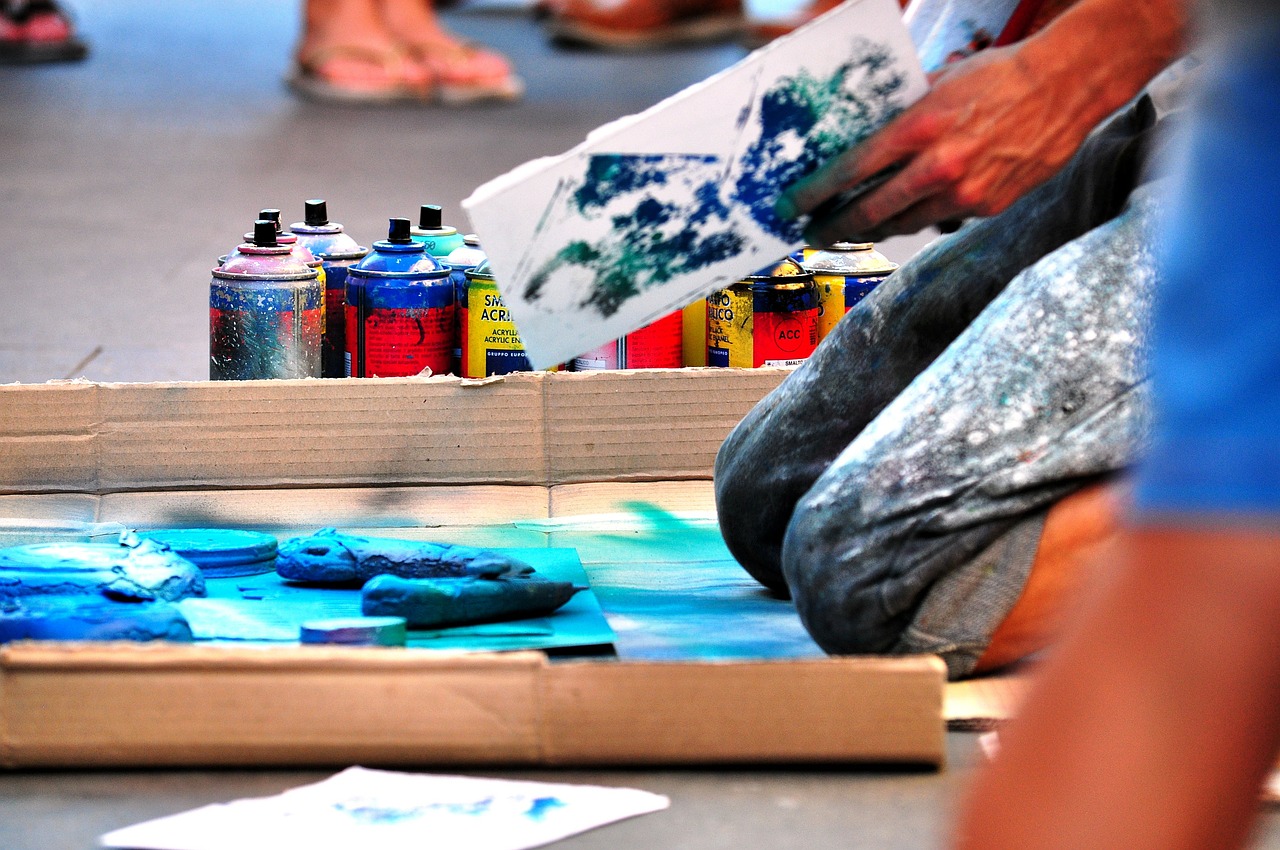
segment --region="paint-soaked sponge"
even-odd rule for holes
[[[205,596],[204,577],[195,565],[158,543],[140,540],[126,533],[119,543],[46,543],[0,549],[0,600],[32,596],[100,596],[123,601],[173,601],[192,596]]]
[[[551,613],[566,603],[580,588],[569,582],[553,581],[531,574],[493,578],[406,579],[390,575],[380,575],[369,581],[362,589],[362,610],[365,615],[386,615],[403,617],[413,628],[438,628],[499,620],[533,617]]]
[[[94,597],[31,596],[20,599],[0,602],[0,643],[19,640],[167,641],[190,642],[193,636],[188,623],[176,606],[162,602],[123,602]]]
[[[364,537],[342,534],[330,527],[309,536],[292,538],[280,544],[276,562],[276,572],[283,578],[294,581],[332,585],[359,585],[378,575],[392,575],[404,578],[443,578],[515,576],[532,574],[533,568],[521,561],[490,550],[390,538]]]

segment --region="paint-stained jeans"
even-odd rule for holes
[[[1094,134],[1062,172],[999,216],[973,222],[921,251],[846,316],[813,356],[753,409],[728,437],[715,462],[715,489],[721,529],[730,550],[751,575],[775,591],[792,594],[803,624],[830,654],[939,652],[954,679],[969,673],[1023,589],[1049,507],[1067,494],[1131,464],[1147,430],[1143,351],[1155,269],[1151,244],[1158,182],[1137,187],[1153,116],[1140,103]]]

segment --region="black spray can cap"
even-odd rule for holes
[[[269,208],[259,211],[258,220],[268,220],[274,223],[275,228],[278,233],[281,229],[281,211],[278,209]]]
[[[420,209],[419,228],[423,230],[434,230],[439,229],[443,226],[442,209],[439,205],[422,205]]]
[[[305,200],[304,207],[304,223],[308,226],[323,226],[329,224],[326,201],[322,199]]]
[[[411,221],[407,218],[389,218],[388,241],[394,244],[412,244],[411,234]]]
[[[255,221],[253,236],[253,245],[260,247],[274,247],[278,246],[277,237],[278,222],[265,218],[261,218]]]

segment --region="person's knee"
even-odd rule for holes
[[[717,455],[714,468],[714,490],[719,527],[727,548],[742,567],[760,583],[777,593],[787,594],[787,586],[780,569],[781,537],[772,528],[771,516],[789,507],[775,504],[779,494],[770,490],[770,473],[768,459],[757,450],[763,442],[746,438],[741,424],[723,444]]]
[[[906,617],[897,616],[886,607],[883,594],[884,583],[889,579],[889,564],[870,530],[858,521],[857,512],[815,500],[801,500],[788,527],[781,550],[782,568],[803,625],[817,644],[830,655],[889,653],[906,623]]]

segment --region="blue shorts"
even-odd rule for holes
[[[1156,402],[1153,446],[1139,469],[1135,499],[1139,519],[1169,514],[1280,514],[1280,27],[1253,31],[1210,59],[1197,100],[1174,147],[1174,191],[1163,233],[1162,288],[1157,292],[1151,363]]]

